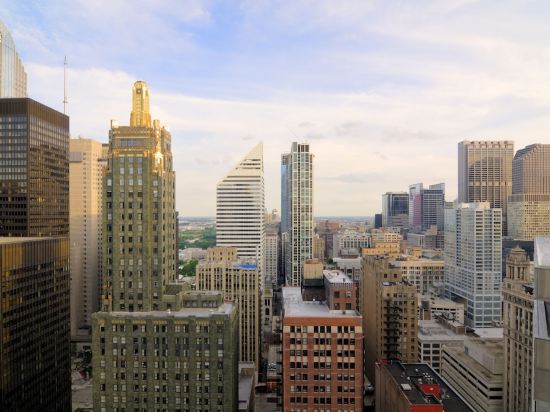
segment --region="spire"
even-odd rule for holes
[[[144,81],[136,81],[133,86],[132,99],[132,109],[130,121],[130,126],[135,127],[151,127],[151,117],[149,107],[149,91],[147,85]]]

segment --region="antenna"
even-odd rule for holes
[[[67,114],[67,102],[68,104],[66,91],[67,87],[67,74],[66,72],[68,63],[67,62],[67,58],[65,55],[64,62],[64,73],[63,71],[64,77],[64,95],[63,106],[64,114]]]

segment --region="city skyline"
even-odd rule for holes
[[[445,5],[427,2],[417,11],[407,5],[340,2],[321,2],[315,9],[302,2],[276,4],[242,2],[223,6],[199,2],[166,5],[141,2],[137,8],[80,1],[70,7],[54,0],[46,9],[31,2],[2,3],[0,17],[11,31],[29,77],[28,95],[61,111],[63,95],[63,55],[68,55],[68,109],[73,137],[81,136],[106,142],[111,117],[126,123],[127,91],[136,79],[146,80],[157,97],[152,109],[168,124],[174,137],[175,168],[178,172],[177,203],[181,216],[215,215],[215,183],[251,145],[263,141],[265,149],[266,205],[269,210],[279,205],[279,156],[294,140],[310,142],[317,162],[315,209],[317,215],[372,215],[380,209],[380,195],[387,191],[401,191],[417,181],[444,181],[450,201],[456,197],[456,143],[465,139],[513,140],[516,148],[543,142],[550,105],[545,91],[548,75],[545,71],[550,56],[543,50],[548,10],[538,10],[536,15],[524,5],[456,1]],[[436,147],[437,151],[426,151],[426,146]],[[512,17],[517,24],[505,24]]]

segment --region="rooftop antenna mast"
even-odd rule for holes
[[[67,65],[68,65],[67,61],[67,57],[65,55],[64,62],[64,95],[63,106],[64,114],[67,114],[67,105],[68,103],[66,91],[67,87],[67,72],[66,74],[67,69]]]

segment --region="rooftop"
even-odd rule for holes
[[[465,335],[461,334],[457,334],[452,331],[441,324],[435,320],[419,320],[418,337],[419,340],[450,341],[462,341],[465,339]]]
[[[442,404],[445,412],[457,412],[474,411],[447,383],[440,375],[427,364],[405,364],[398,362],[393,362],[386,365],[380,365],[381,368],[385,367],[392,376],[412,405],[432,405]]]
[[[304,301],[302,297],[301,288],[299,287],[282,287],[284,314],[285,317],[292,316],[323,317],[347,317],[360,316],[355,310],[331,310],[330,311],[325,301]]]
[[[353,281],[343,272],[339,270],[324,270],[323,273],[324,276],[327,281],[332,284],[339,283],[353,284]]]
[[[229,301],[216,308],[205,308],[191,307],[173,311],[159,311],[137,312],[97,312],[97,315],[106,317],[110,316],[118,318],[127,318],[146,319],[150,318],[159,319],[176,319],[196,317],[199,318],[207,318],[216,315],[230,315],[235,309],[235,305]]]

